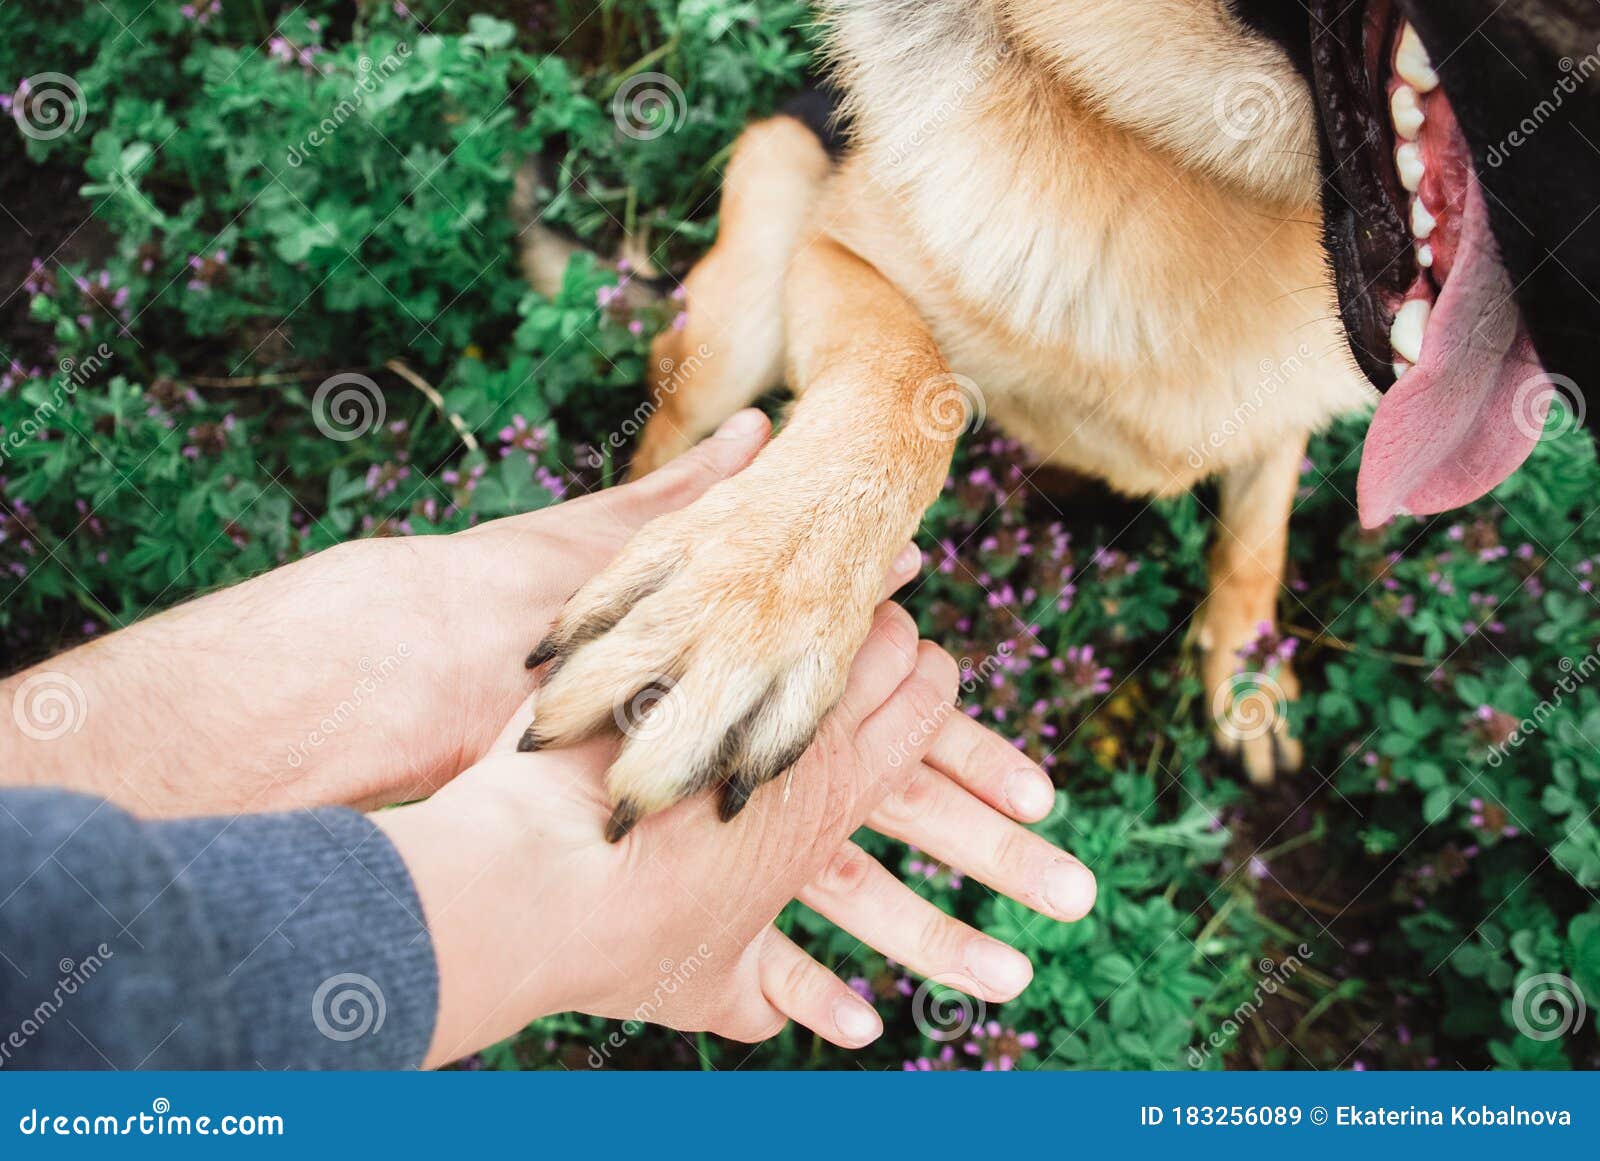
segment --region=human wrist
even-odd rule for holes
[[[472,794],[444,793],[435,799],[373,814],[372,818],[400,855],[410,874],[433,945],[438,974],[438,1014],[424,1067],[439,1067],[512,1035],[534,1020],[571,1007],[559,995],[559,966],[550,954],[561,941],[548,904],[563,890],[526,822],[529,805],[522,793],[475,788]]]

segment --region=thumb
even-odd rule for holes
[[[659,516],[690,504],[717,483],[739,472],[751,462],[767,441],[771,427],[770,421],[760,409],[746,408],[727,419],[713,435],[680,457],[642,479],[611,490],[612,512],[621,521],[636,528]]]

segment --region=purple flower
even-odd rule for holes
[[[921,875],[924,880],[934,884],[944,886],[953,891],[959,891],[965,883],[960,873],[945,864],[929,857],[924,857],[916,848],[912,847],[907,849],[909,857],[905,867],[909,873]]]
[[[185,3],[180,8],[181,15],[200,26],[204,26],[214,17],[221,14],[221,0],[207,0],[200,3]]]
[[[1096,697],[1110,693],[1113,674],[1111,669],[1096,664],[1093,646],[1070,646],[1064,653],[1062,672],[1068,683],[1078,688],[1080,697]]]
[[[41,295],[48,296],[54,293],[56,286],[56,281],[52,273],[41,260],[34,258],[31,262],[30,271],[24,282],[24,290],[31,295]]]
[[[1290,662],[1298,649],[1298,639],[1280,634],[1272,622],[1264,621],[1258,624],[1256,636],[1250,643],[1237,651],[1243,671],[1269,673]]]
[[[1020,1032],[1010,1027],[1003,1026],[995,1019],[973,1026],[969,1039],[962,1047],[964,1054],[980,1059],[982,1071],[1012,1071],[1025,1053],[1036,1050],[1040,1042],[1037,1033],[1029,1031]]]
[[[923,1057],[903,1062],[902,1071],[966,1071],[958,1064],[954,1048],[946,1044],[934,1058]]]

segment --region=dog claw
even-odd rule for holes
[[[1292,776],[1301,770],[1303,763],[1303,747],[1299,741],[1281,730],[1273,730],[1266,735],[1241,742],[1220,734],[1215,736],[1216,749],[1228,767],[1235,772],[1243,775],[1248,782],[1259,788],[1271,787],[1280,777]]]
[[[604,837],[608,843],[617,843],[627,836],[639,820],[641,813],[637,806],[624,799],[614,809],[605,827]]]
[[[546,740],[539,736],[536,726],[530,725],[525,731],[518,742],[517,749],[518,753],[538,753],[546,744]]]
[[[794,765],[844,691],[851,660],[872,627],[872,604],[818,592],[807,554],[828,555],[810,540],[814,529],[793,530],[787,507],[770,513],[766,497],[714,490],[685,510],[660,517],[638,533],[611,564],[574,594],[527,662],[541,666],[535,721],[520,745],[525,752],[605,736],[619,743],[605,775],[605,792],[614,809],[600,819],[608,842],[619,842],[645,817],[705,791],[718,792],[717,813],[724,822],[739,816],[761,786]],[[764,536],[751,536],[752,526],[769,529]],[[775,570],[772,555],[791,563]]]
[[[748,805],[752,792],[752,787],[745,781],[736,777],[724,784],[718,812],[719,819],[725,823],[732,821]]]

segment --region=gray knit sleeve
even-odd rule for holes
[[[417,1068],[434,1030],[438,990],[434,952],[410,875],[387,837],[358,812],[341,809],[170,822],[143,822],[101,800],[60,791],[0,790],[0,1068]]]

